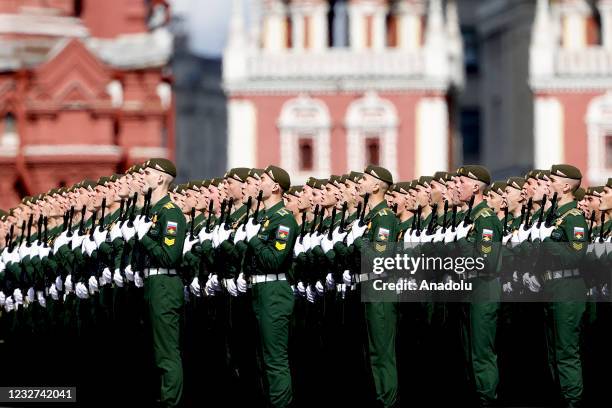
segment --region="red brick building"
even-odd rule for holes
[[[174,153],[174,103],[167,66],[172,50],[172,37],[166,27],[169,14],[165,0],[11,0],[0,2],[0,175],[0,208],[7,208],[15,204],[21,196],[39,193],[58,185],[69,185],[88,177],[93,178],[122,170],[133,163],[152,156],[172,157]]]

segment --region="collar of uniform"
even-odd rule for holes
[[[230,222],[232,222],[232,223],[238,220],[238,218],[242,217],[244,213],[245,215],[246,213],[246,204],[243,204],[230,214]]]
[[[284,207],[283,201],[282,200],[277,203],[273,205],[273,206],[266,210],[266,214],[270,214],[271,215],[275,213],[279,210]]]
[[[410,218],[400,223],[399,224],[398,228],[400,229],[398,230],[408,230],[410,227],[412,222],[412,218],[414,217],[410,217]]]
[[[368,220],[372,219],[379,211],[385,208],[388,208],[385,200],[383,200],[383,201],[371,209],[366,218]]]
[[[172,201],[171,200],[170,196],[167,194],[159,200],[156,204],[151,207],[150,213],[153,214],[159,212],[162,207],[168,203]]]
[[[564,214],[568,211],[572,209],[577,208],[577,201],[573,200],[559,207],[556,211],[556,212],[555,216],[558,217]]]
[[[480,203],[473,207],[470,214],[470,219],[471,217],[472,221],[474,220],[474,216],[482,209],[484,208],[488,208],[487,204],[485,200],[482,200]]]

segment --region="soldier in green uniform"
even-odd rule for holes
[[[381,406],[388,407],[396,406],[399,402],[399,395],[395,345],[396,341],[397,321],[397,302],[365,302],[365,314],[370,365],[376,394],[376,403]],[[397,234],[397,219],[387,206],[384,196],[389,187],[393,182],[391,173],[386,169],[378,166],[370,165],[365,170],[358,187],[359,193],[362,197],[369,193],[368,211],[363,224],[358,221],[353,224],[347,242],[352,242],[356,252],[364,256],[365,245],[371,245],[375,251],[384,252]]]
[[[180,338],[184,299],[182,282],[176,271],[180,264],[186,232],[186,221],[180,210],[172,203],[168,194],[169,185],[176,176],[176,169],[173,163],[166,159],[151,159],[144,163],[144,176],[145,188],[152,188],[151,201],[151,219],[141,218],[134,225],[136,236],[146,252],[147,260],[144,271],[144,295],[148,313],[148,319],[151,326],[155,363],[161,374],[161,404],[166,407],[176,407],[181,403],[183,390],[183,373],[181,357]]]

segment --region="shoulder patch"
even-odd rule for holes
[[[287,244],[286,243],[282,243],[277,241],[275,244],[275,248],[280,251],[284,250],[285,249]]]
[[[288,238],[290,232],[290,228],[287,226],[281,224],[278,228],[276,234],[276,239],[286,241]]]
[[[378,215],[382,216],[386,216],[387,214],[387,210],[385,209],[383,209],[379,211],[378,214]]]
[[[377,235],[377,239],[380,241],[388,241],[390,232],[389,229],[385,228],[379,227]]]
[[[289,213],[285,210],[287,209],[282,208],[278,210],[277,213],[278,214],[282,216],[284,216],[288,214]]]
[[[165,245],[169,246],[173,246],[175,243],[175,238],[171,238],[165,237],[164,240]]]
[[[171,202],[168,203],[163,206],[163,208],[170,209],[174,208],[174,204]]]
[[[166,230],[165,234],[175,236],[177,232],[177,222],[168,221],[167,223]]]

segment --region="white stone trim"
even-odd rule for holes
[[[437,171],[444,171],[448,170],[449,138],[448,108],[446,100],[442,96],[438,97],[423,98],[419,101],[416,108],[416,134],[415,143],[414,174],[418,176],[425,175],[432,175]]]
[[[550,168],[553,164],[564,162],[564,117],[563,106],[557,98],[538,96],[534,102],[534,164],[535,168]]]
[[[106,155],[116,156],[120,155],[122,151],[121,147],[115,145],[71,144],[63,144],[53,145],[40,144],[36,145],[28,145],[23,147],[23,152],[24,156],[56,156],[71,155],[94,156],[108,156]]]
[[[593,184],[602,184],[606,182],[609,177],[612,177],[612,168],[607,170],[605,160],[606,151],[605,140],[606,136],[612,135],[612,91],[591,100],[588,107],[585,121],[587,129],[588,149],[588,172],[589,182]]]
[[[80,19],[72,17],[53,16],[49,15],[21,14],[2,13],[0,16],[0,34],[22,34],[31,35],[84,38],[88,36],[89,32],[87,27],[83,25]]]
[[[169,152],[167,148],[163,147],[134,146],[129,149],[129,156],[132,158],[166,158],[169,156]]]
[[[331,172],[331,143],[330,138],[331,120],[328,108],[323,101],[311,98],[305,95],[301,95],[296,98],[287,101],[283,106],[277,123],[280,133],[280,165],[298,179],[303,179],[309,176],[320,177],[327,177]],[[305,134],[311,135],[313,142],[313,169],[305,172],[299,170],[299,138]]]
[[[380,135],[381,160],[380,165],[386,168],[393,174],[397,174],[397,138],[399,119],[396,108],[389,100],[383,99],[375,92],[367,92],[364,97],[351,103],[347,109],[345,124],[347,131],[347,162],[349,170],[361,170],[367,166],[365,154],[365,139],[368,134],[376,133]]]
[[[228,168],[241,167],[256,167],[257,143],[257,113],[255,104],[251,101],[247,100],[230,98],[228,102],[228,155],[227,160],[228,164]]]

